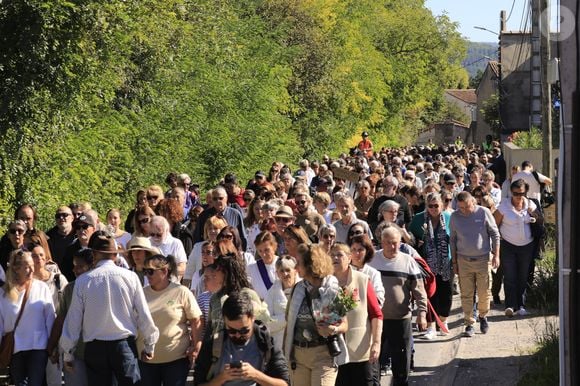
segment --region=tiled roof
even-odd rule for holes
[[[458,99],[467,103],[473,104],[477,104],[477,99],[475,91],[475,89],[448,89],[444,91],[450,95]]]
[[[499,63],[496,61],[490,61],[489,60],[488,65],[490,69],[497,78],[499,75]]]

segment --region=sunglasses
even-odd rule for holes
[[[228,335],[235,335],[237,334],[242,335],[246,335],[250,333],[250,328],[246,327],[240,328],[242,329],[237,329],[229,327],[225,329]]]
[[[144,224],[149,223],[150,219],[148,216],[147,218],[143,218],[138,220],[139,224]]]
[[[160,197],[158,196],[149,196],[148,194],[147,199],[148,200],[156,200]]]
[[[292,219],[290,218],[276,217],[275,220],[277,222],[288,223],[292,222]]]
[[[144,268],[143,271],[144,274],[148,276],[152,276],[156,271],[163,269],[164,268]]]
[[[348,235],[352,236],[350,237],[362,235],[364,234],[364,231],[360,230],[357,230],[357,231],[352,232]]]
[[[75,228],[77,230],[82,230],[80,229],[84,230],[88,229],[91,225],[84,223],[82,224],[76,225]]]
[[[67,213],[56,213],[55,215],[55,219],[65,219],[71,214]]]
[[[431,204],[427,206],[429,207],[427,208],[435,209],[439,208],[439,205],[437,204]]]
[[[161,233],[150,233],[150,235],[149,233],[150,237],[157,238],[162,238],[163,234]]]
[[[512,196],[517,197],[522,197],[526,195],[526,192],[513,192],[512,190]]]
[[[26,232],[22,229],[15,228],[17,229],[12,228],[14,229],[9,229],[9,233],[12,234],[23,234]]]

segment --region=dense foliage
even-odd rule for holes
[[[187,172],[204,187],[213,185],[227,171],[236,171],[244,181],[257,169],[266,169],[274,158],[293,164],[301,157],[313,157],[340,151],[367,129],[377,145],[398,145],[411,142],[417,129],[439,113],[443,89],[467,84],[467,76],[460,64],[465,54],[465,43],[447,16],[434,17],[421,1],[334,0],[2,0],[0,10],[0,216],[9,217],[15,204],[26,201],[36,203],[42,218],[47,220],[58,204],[84,200],[92,202],[100,213],[113,206],[129,207],[138,188],[162,180],[168,171]]]

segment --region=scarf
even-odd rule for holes
[[[423,228],[425,232],[423,236],[425,260],[433,272],[437,275],[441,276],[444,281],[449,281],[451,278],[451,262],[449,258],[449,237],[446,232],[446,226],[443,214],[441,213],[439,217],[439,225],[434,229],[431,218],[426,210],[425,215],[425,219]]]

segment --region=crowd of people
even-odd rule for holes
[[[449,333],[448,320],[454,291],[460,294],[464,320],[464,337],[489,331],[489,307],[504,307],[506,317],[526,316],[526,292],[542,242],[536,229],[543,221],[540,199],[541,184],[552,184],[550,179],[535,171],[528,161],[507,171],[498,143],[489,140],[483,145],[416,146],[402,149],[374,149],[367,132],[358,146],[334,159],[325,156],[319,161],[300,160],[298,171],[276,160],[267,172],[259,171],[245,185],[231,172],[220,183],[203,196],[187,174],[169,173],[165,189],[155,184],[137,192],[135,206],[126,216],[113,207],[101,218],[89,203],[77,203],[55,209],[55,226],[45,232],[37,228],[36,208],[29,204],[20,205],[0,242],[0,330],[6,343],[9,332],[13,335],[9,372],[15,385],[60,385],[63,376],[66,385],[184,385],[192,368],[196,385],[379,385],[381,376],[391,372],[395,385],[407,385],[413,362],[412,314],[416,315],[417,338],[432,340]],[[503,283],[505,299],[499,299]]]

